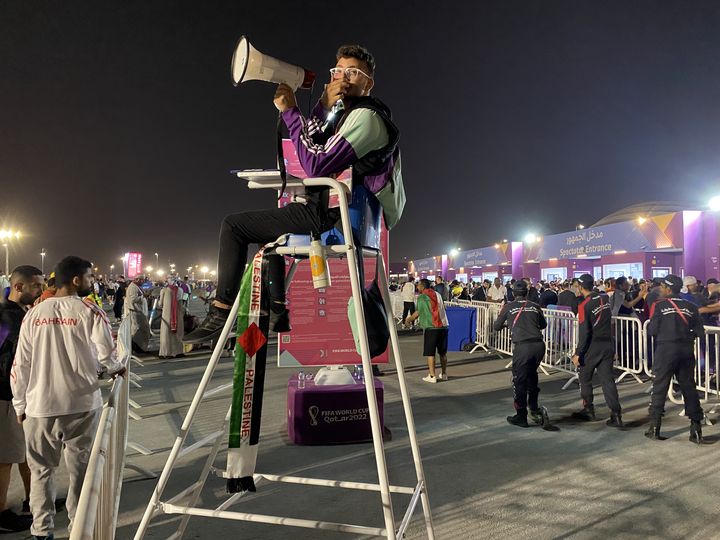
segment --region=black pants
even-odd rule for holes
[[[692,420],[701,421],[704,417],[694,379],[695,359],[693,343],[673,342],[660,342],[655,345],[653,371],[655,376],[649,410],[650,420],[658,420],[664,415],[664,407],[672,377],[675,376],[684,399],[686,416]]]
[[[541,341],[536,342],[523,342],[514,344],[513,349],[512,372],[513,399],[515,409],[521,414],[527,414],[528,404],[531,410],[538,409],[538,399],[539,391],[537,370],[545,354],[545,344]]]
[[[247,260],[249,244],[264,244],[270,242],[287,233],[301,234],[320,233],[332,228],[339,215],[335,209],[328,211],[325,219],[321,219],[317,204],[312,201],[306,204],[292,203],[284,207],[244,212],[226,216],[222,223],[220,234],[220,245],[218,267],[218,279],[217,300],[223,303],[232,305],[237,296]],[[268,257],[269,293],[272,300],[285,301],[285,262],[282,256],[273,255]]]
[[[612,413],[620,414],[621,410],[618,393],[613,372],[614,354],[615,354],[613,341],[594,341],[590,346],[581,363],[579,370],[579,377],[581,396],[584,407],[592,406],[594,401],[592,380],[596,371],[601,384],[606,403]]]
[[[403,308],[402,321],[404,322],[406,319],[408,315],[410,315],[415,312],[415,306],[414,302],[403,302]]]

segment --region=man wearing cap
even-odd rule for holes
[[[579,380],[583,409],[572,415],[576,418],[587,421],[595,420],[592,379],[596,370],[600,380],[606,403],[610,409],[612,415],[605,423],[612,427],[623,427],[619,398],[613,372],[613,365],[615,352],[612,337],[612,316],[608,295],[593,291],[593,276],[584,274],[578,279],[584,299],[578,308],[578,344],[572,361],[579,369]]]
[[[543,411],[538,404],[539,388],[537,370],[545,354],[545,346],[542,331],[547,325],[542,310],[539,305],[527,299],[529,285],[523,280],[518,280],[513,287],[514,300],[505,304],[493,325],[494,331],[499,331],[505,326],[509,326],[513,345],[512,375],[513,395],[513,404],[517,414],[506,417],[509,424],[521,427],[529,427],[527,420],[529,406],[531,419],[538,424],[543,423]]]
[[[652,306],[647,331],[648,335],[654,337],[654,355],[653,372],[655,376],[649,410],[650,424],[645,436],[654,440],[660,440],[661,419],[664,413],[664,406],[671,381],[675,377],[682,393],[687,417],[691,420],[690,441],[699,444],[703,441],[701,423],[704,415],[694,381],[695,360],[694,347],[695,339],[704,337],[704,328],[697,307],[691,302],[679,297],[683,282],[678,276],[670,274],[665,277],[661,285],[661,299]]]
[[[697,306],[702,305],[702,295],[700,294],[697,277],[688,275],[684,277],[682,283],[683,287],[681,289],[679,297],[680,298],[692,303]]]

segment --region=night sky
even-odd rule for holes
[[[408,205],[402,223],[391,233],[391,261],[443,253],[451,247],[483,247],[504,238],[518,239],[531,230],[542,235],[572,229],[578,223],[589,224],[622,207],[645,201],[670,200],[704,203],[720,185],[720,2],[581,1],[465,2],[379,2],[195,1],[51,2],[4,0],[0,5],[0,226],[20,228],[27,236],[11,246],[11,264],[40,264],[40,248],[47,248],[46,269],[68,253],[90,258],[105,271],[126,251],[138,250],[154,265],[157,250],[162,265],[216,264],[218,226],[224,214],[275,205],[272,192],[251,192],[227,173],[232,168],[273,167],[276,111],[272,103],[273,85],[258,82],[232,87],[229,73],[230,59],[239,35],[246,34],[259,50],[315,70],[323,83],[338,45],[357,41],[373,51],[377,62],[375,94],[391,107],[400,130]],[[308,92],[297,93],[302,109],[308,110]]]

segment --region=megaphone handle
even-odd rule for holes
[[[278,112],[278,117],[276,133],[277,137],[277,165],[282,181],[282,187],[278,196],[279,201],[282,197],[286,187],[287,179],[286,168],[284,158],[282,135],[282,126],[283,124],[282,113]]]

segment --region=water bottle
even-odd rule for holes
[[[298,374],[298,389],[302,389],[305,388],[305,375],[303,370],[301,369]]]
[[[331,281],[327,264],[326,253],[321,243],[319,235],[313,233],[309,253],[310,265],[314,289],[321,289],[331,286]]]
[[[365,381],[364,380],[363,368],[362,365],[358,365],[357,368],[357,380],[361,382]]]

